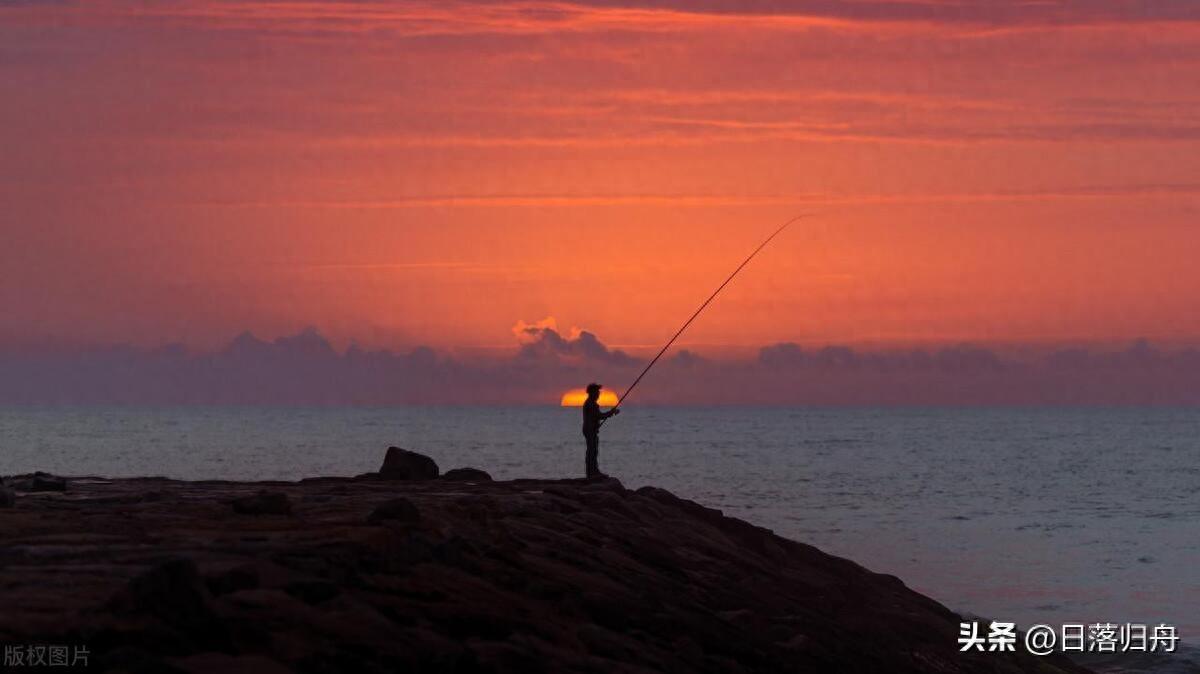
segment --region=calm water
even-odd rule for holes
[[[1200,636],[1200,409],[879,409],[633,408],[604,428],[600,466],[630,487],[654,484],[900,578],[953,608],[1022,625],[1071,622],[1164,623],[1177,625],[1189,648],[1185,655],[1123,663],[1156,671],[1200,671],[1194,649]],[[444,469],[468,465],[486,469],[497,478],[578,476],[584,465],[577,409],[421,407],[394,409],[145,408],[0,408],[0,475],[32,471],[115,476],[162,475],[179,478],[292,479],[317,475],[351,475],[377,469],[387,445],[396,444],[432,455]]]

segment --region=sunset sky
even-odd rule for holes
[[[770,246],[682,340],[700,353],[781,342],[862,344],[1119,342],[1143,336],[1161,343],[1200,343],[1200,5],[1189,0],[1018,2],[987,0],[703,2],[165,2],[0,0],[0,343],[167,343],[215,349],[246,328],[269,339],[313,325],[339,345],[485,351],[515,347],[514,327],[552,317],[563,334],[575,325],[632,354],[659,344],[767,233],[797,212],[813,213]]]

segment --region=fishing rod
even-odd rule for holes
[[[617,402],[610,411],[618,409],[642,379],[678,338],[700,314],[733,279],[755,256],[790,225],[798,220],[811,216],[811,212],[795,216],[784,223],[762,242],[716,289],[687,320],[663,347],[619,398]]]

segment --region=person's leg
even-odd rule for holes
[[[586,473],[586,477],[594,477],[600,474],[598,466],[598,434],[585,434],[587,448],[585,457]]]

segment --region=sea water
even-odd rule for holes
[[[963,409],[677,408],[632,406],[603,428],[600,467],[631,488],[653,484],[881,572],[897,575],[913,588],[961,612],[1018,624],[1163,623],[1177,627],[1185,648],[1175,655],[1094,660],[1087,664],[1110,671],[1200,672],[1195,646],[1200,645],[1200,409]],[[398,445],[433,456],[443,469],[465,466],[484,468],[497,479],[577,477],[584,471],[579,409],[542,407],[264,408],[0,407],[0,475],[42,470],[67,475],[137,476],[158,475],[184,479],[288,480],[321,475],[352,475],[378,469],[387,445]]]

